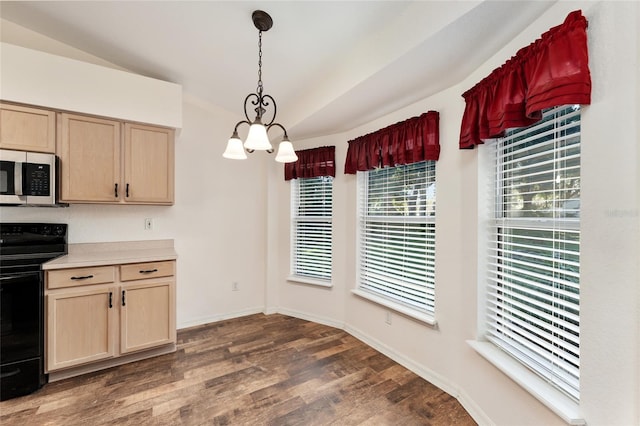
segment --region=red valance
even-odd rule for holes
[[[419,116],[392,125],[372,133],[350,140],[345,165],[345,174],[354,174],[358,171],[365,171],[380,167],[409,164],[427,160],[438,160],[440,151],[439,138],[439,113],[435,111],[429,111]]]
[[[591,81],[588,63],[588,55],[586,31],[587,21],[579,9],[570,13],[562,24],[552,28],[530,45],[519,50],[516,55],[462,95],[466,102],[466,106],[462,121],[459,145],[461,149],[473,148],[476,144],[482,144],[484,139],[499,137],[503,136],[506,129],[531,125],[541,119],[543,109],[568,104],[591,104]]]
[[[335,145],[304,150],[296,151],[298,158],[297,162],[289,163],[285,163],[284,172],[285,170],[285,180],[301,178],[307,178],[323,176],[330,176],[335,177]]]

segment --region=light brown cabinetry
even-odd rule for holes
[[[125,123],[124,148],[124,202],[136,203],[172,204],[174,199],[174,133],[172,129],[161,128],[137,124]]]
[[[117,121],[72,114],[61,113],[59,122],[58,155],[60,159],[60,197],[63,202],[118,202],[121,198],[116,185],[121,185],[121,123]]]
[[[115,287],[102,287],[55,293],[47,296],[47,370],[50,371],[110,358],[115,355],[114,322],[115,318],[115,310],[113,306],[113,297],[117,290]]]
[[[155,262],[52,270],[46,272],[46,305],[47,309],[46,322],[46,368],[47,372],[82,366],[110,359],[116,360],[127,355],[176,343],[175,306],[175,260]]]
[[[27,107],[3,103],[0,103],[0,148],[4,149],[50,153],[55,153],[56,147],[56,117],[54,111],[31,107]]]
[[[60,113],[58,123],[59,133],[57,149],[61,164],[61,201],[72,203],[120,203],[143,204],[174,204],[174,130],[165,128],[129,123],[123,123],[118,121],[67,113]]]
[[[120,318],[121,330],[120,353],[126,353],[166,344],[176,341],[175,310],[175,289],[173,276],[175,275],[175,262],[164,261],[151,263],[140,263],[120,266],[120,279],[123,283],[121,290],[121,303]]]

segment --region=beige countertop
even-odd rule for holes
[[[52,260],[43,264],[41,269],[48,270],[96,266],[160,261],[178,259],[173,244],[173,240],[151,240],[149,241],[135,241],[100,243],[81,243],[68,245],[68,254]]]

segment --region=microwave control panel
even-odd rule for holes
[[[49,164],[27,163],[23,163],[23,174],[25,178],[23,182],[23,192],[25,195],[40,196],[50,196],[50,176],[51,172]]]

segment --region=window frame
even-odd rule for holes
[[[411,164],[357,172],[357,198],[358,202],[357,217],[356,272],[356,286],[351,293],[381,305],[430,325],[436,325],[435,312],[435,250],[436,226],[436,160],[430,160]],[[372,234],[371,228],[366,225],[381,226],[380,230],[390,225],[392,235],[400,226],[409,225],[423,225],[426,231],[424,240],[425,260],[424,264],[425,282],[425,298],[430,305],[419,306],[415,303],[397,297],[387,295],[381,290],[376,291],[364,275],[366,259],[370,254],[365,253],[367,233]],[[424,173],[424,178],[420,183],[424,184],[425,192],[425,208],[424,215],[414,216],[406,215],[384,215],[368,214],[370,199],[370,179],[372,173],[380,173],[388,176],[396,170],[403,170],[403,174],[410,170],[415,170],[421,168],[420,172]],[[400,288],[404,286],[400,278],[390,283],[380,285]],[[427,213],[426,190],[432,190],[431,207]],[[382,259],[373,259],[373,263],[381,268],[385,267]],[[430,272],[431,278],[428,284],[426,276]],[[385,248],[381,254],[390,252]],[[412,286],[409,281],[406,286]],[[405,248],[402,253],[409,251]],[[405,174],[402,179],[407,179]],[[403,273],[408,273],[403,268]],[[430,256],[429,262],[426,256]]]
[[[317,177],[291,179],[290,245],[290,266],[287,281],[327,287],[332,287],[333,265],[333,186],[334,178],[330,176],[321,176]],[[313,256],[298,254],[305,246],[298,243],[305,240],[300,239],[300,226],[319,225],[328,225],[329,231],[328,235],[323,235],[319,238],[325,249],[320,260],[324,267],[316,268],[319,273],[314,273],[313,269],[304,267],[305,263],[313,259]],[[312,214],[300,214],[301,203],[305,204],[314,201],[305,197],[309,192],[305,191],[301,193],[301,184],[312,182],[319,187],[321,191],[323,207],[309,210]],[[305,233],[305,239],[311,238],[316,240],[319,236],[311,236]],[[330,213],[326,214],[327,200],[329,205],[328,209]],[[328,269],[326,266],[327,256],[329,261]]]
[[[502,224],[540,229],[551,228],[559,232],[563,231],[577,233],[579,239],[580,227],[579,212],[561,212],[567,203],[575,207],[576,202],[566,203],[568,197],[552,198],[561,202],[553,204],[549,217],[526,218],[512,217],[505,219],[494,212],[501,210],[500,202],[504,200],[498,180],[500,165],[498,160],[500,155],[499,145],[503,139],[488,142],[480,151],[479,192],[493,187],[493,196],[478,199],[479,203],[480,223],[486,223],[487,227],[481,226],[478,230],[480,247],[478,261],[479,270],[478,277],[479,282],[478,307],[479,340],[472,340],[467,343],[482,356],[548,407],[569,424],[585,424],[580,412],[579,394],[577,398],[561,386],[551,383],[549,379],[490,339],[491,328],[489,314],[492,295],[490,291],[491,281],[491,268],[489,256],[495,248],[494,230]],[[566,105],[548,109],[544,114],[556,114],[570,108],[577,112],[577,137],[581,139],[580,130],[583,118],[583,109],[577,105]],[[555,177],[558,170],[555,165],[552,169]],[[579,290],[579,259],[578,261],[578,292]],[[565,135],[554,139],[569,139]],[[563,260],[559,258],[558,265],[562,264]],[[579,182],[581,172],[577,174]],[[523,132],[524,128],[516,130]],[[578,248],[577,255],[581,256]],[[536,127],[537,123],[529,127]],[[494,265],[494,272],[498,268]]]

